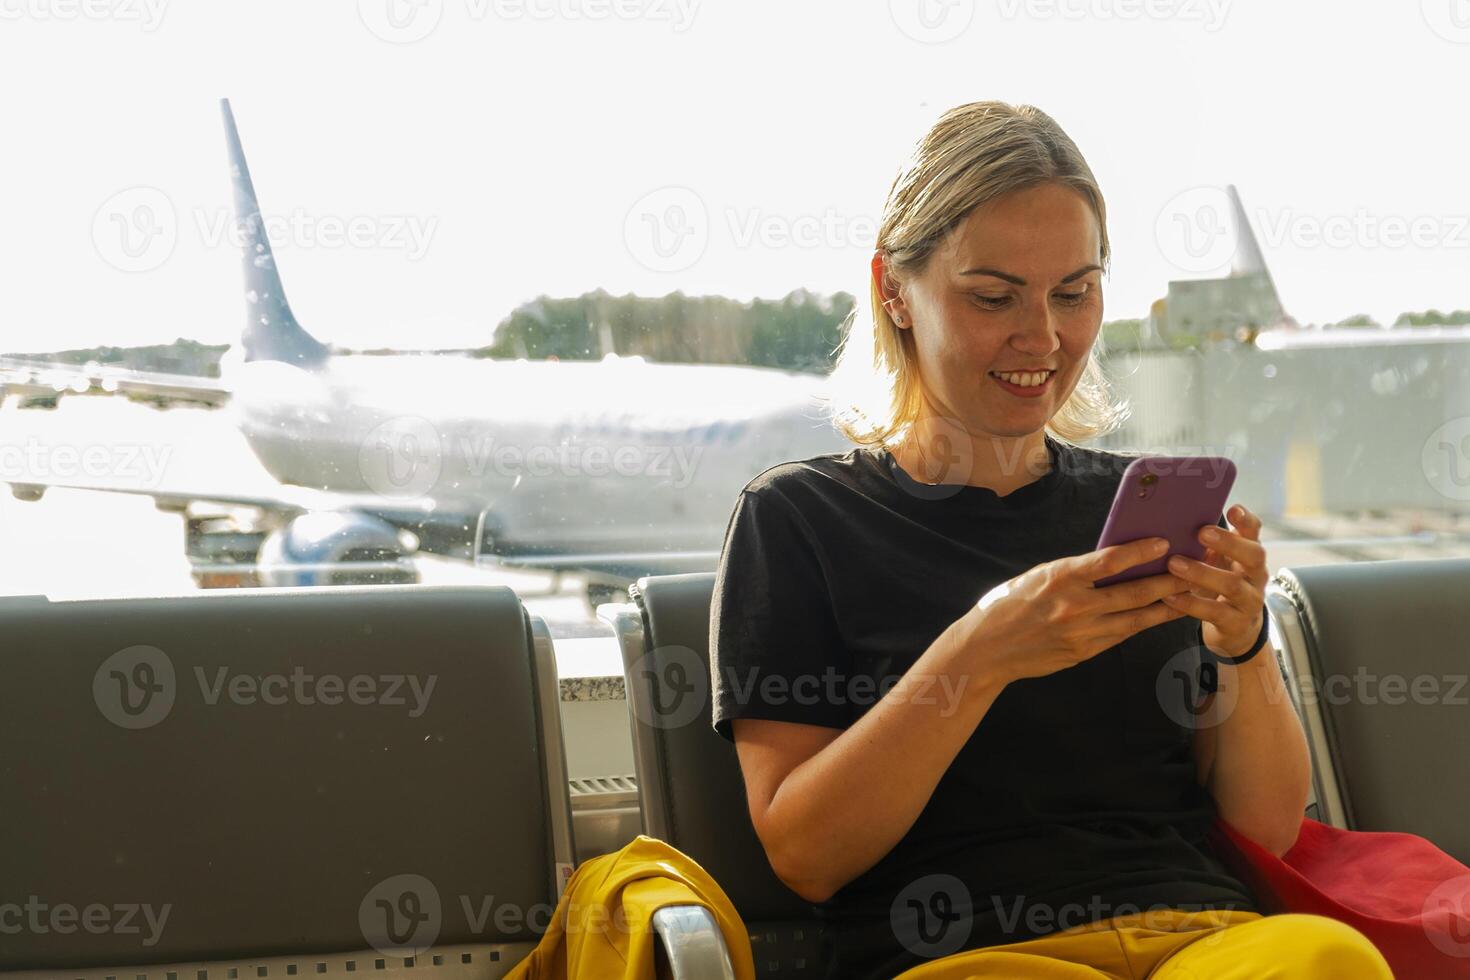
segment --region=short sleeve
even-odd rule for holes
[[[849,705],[842,696],[850,669],[850,656],[838,630],[829,582],[808,525],[780,492],[768,485],[758,490],[743,489],[729,523],[714,587],[710,623],[712,718],[715,731],[732,741],[734,718],[774,720],[844,728],[850,723]]]

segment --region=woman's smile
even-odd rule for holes
[[[1033,398],[1041,396],[1049,390],[1056,373],[1053,369],[1042,372],[989,372],[988,377],[995,381],[1000,388],[1018,397]]]

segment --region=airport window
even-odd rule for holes
[[[291,105],[245,96],[221,107],[235,193],[137,191],[101,203],[91,259],[60,266],[88,283],[80,290],[7,289],[9,330],[0,369],[0,461],[11,492],[0,506],[0,533],[13,556],[0,589],[11,594],[95,595],[374,583],[486,581],[510,584],[550,610],[559,632],[594,623],[591,610],[640,575],[714,568],[732,503],[744,483],[770,465],[852,447],[825,421],[819,397],[850,323],[872,313],[863,287],[877,214],[862,213],[857,192],[821,221],[802,210],[820,204],[819,171],[840,166],[845,147],[811,159],[802,180],[815,199],[741,200],[730,190],[671,191],[627,202],[628,227],[589,229],[562,295],[522,295],[497,284],[498,307],[485,309],[479,269],[462,286],[462,309],[436,297],[435,315],[465,322],[432,330],[367,308],[340,284],[368,276],[401,307],[426,268],[460,269],[462,252],[546,230],[503,228],[478,245],[444,217],[427,266],[398,265],[384,246],[313,251],[283,218],[323,208],[297,198],[297,170],[352,151],[351,141],[302,155],[282,152]],[[1261,515],[1273,565],[1465,554],[1470,478],[1470,413],[1455,400],[1470,375],[1470,318],[1449,266],[1441,278],[1391,274],[1402,263],[1441,261],[1453,242],[1389,249],[1366,237],[1313,248],[1314,235],[1356,227],[1315,212],[1361,206],[1314,195],[1310,210],[1290,199],[1291,185],[1196,186],[1160,201],[1158,189],[1115,181],[1109,203],[1119,248],[1097,344],[1100,364],[1128,415],[1091,445],[1152,453],[1229,456],[1239,469],[1232,497]],[[170,256],[136,268],[128,235],[167,212],[176,241]],[[381,211],[413,190],[387,192],[388,160],[373,158],[386,172],[354,186],[353,207]],[[679,259],[665,255],[695,212],[710,255]],[[1353,193],[1381,196],[1381,210],[1404,206],[1401,189],[1365,175]],[[161,129],[219,130],[221,120],[193,103],[189,120],[152,120]],[[174,275],[206,281],[229,300],[188,292],[207,320],[189,314]],[[1323,279],[1320,265],[1385,264],[1386,274]],[[236,230],[237,243],[199,241],[209,218]],[[162,145],[131,152],[178,181]],[[119,180],[94,156],[87,179],[101,188]],[[40,200],[71,195],[59,179],[31,189]],[[792,234],[847,234],[798,248]],[[286,301],[287,287],[310,302],[308,318]],[[1208,147],[1222,134],[1202,126],[1190,137]],[[630,170],[619,185],[626,197],[642,185]],[[1378,313],[1339,315],[1355,302]],[[766,296],[744,297],[750,276]]]
[[[6,288],[0,306],[7,327],[0,365],[0,534],[10,555],[0,594],[101,595],[418,582],[498,582],[517,588],[562,636],[604,635],[593,610],[643,574],[713,569],[738,489],[768,466],[854,447],[826,421],[825,384],[852,323],[871,317],[869,260],[882,226],[882,194],[907,145],[941,107],[976,93],[970,76],[950,76],[922,99],[897,87],[876,147],[855,151],[858,104],[794,105],[776,73],[755,89],[765,101],[750,141],[779,148],[810,124],[811,146],[753,174],[750,151],[694,142],[676,156],[663,128],[689,107],[675,96],[648,97],[624,124],[645,138],[600,164],[597,191],[564,169],[502,159],[504,178],[480,180],[485,159],[528,144],[567,161],[582,152],[575,131],[613,132],[591,102],[520,90],[525,110],[478,106],[486,122],[468,134],[367,94],[327,140],[300,125],[303,112],[329,112],[250,78],[220,103],[129,103],[128,166],[75,147],[86,172],[12,164],[12,241],[60,241],[56,259]],[[1457,293],[1466,243],[1440,161],[1455,155],[1426,146],[1414,188],[1355,145],[1324,169],[1307,154],[1274,154],[1274,173],[1254,173],[1271,122],[1182,112],[1171,95],[1150,91],[1150,112],[1171,120],[1168,134],[1114,146],[1106,121],[1118,111],[1072,90],[1035,99],[1098,152],[1113,252],[1095,353],[1124,416],[1089,445],[1152,454],[1225,455],[1239,468],[1231,496],[1262,518],[1272,566],[1466,554],[1470,483],[1470,298]],[[99,108],[53,95],[47,106],[73,141],[104,130]],[[375,134],[413,121],[413,147],[382,154]],[[1443,129],[1414,127],[1408,105],[1396,121],[1417,140],[1452,140]],[[186,170],[175,147],[222,146],[224,162],[196,152]],[[160,25],[161,40],[187,48],[189,25]],[[93,198],[91,228],[74,220],[75,200]],[[1177,143],[1194,148],[1211,166],[1171,157]],[[692,66],[714,40],[686,37]],[[849,124],[829,132],[810,121],[825,112]],[[38,139],[38,115],[12,124]],[[1187,25],[1149,25],[1171,38]]]

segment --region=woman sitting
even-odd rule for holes
[[[1202,535],[1206,560],[1174,559],[1169,572],[1101,588],[1093,582],[1160,556],[1167,543],[1157,537],[1094,551],[1129,455],[1079,446],[1120,421],[1097,360],[1108,244],[1103,197],[1082,154],[1051,118],[1036,109],[983,101],[949,110],[919,143],[888,195],[872,266],[872,320],[852,323],[833,380],[841,399],[833,421],[859,448],[768,468],[742,490],[729,525],[711,612],[715,728],[737,746],[753,823],[777,875],[826,919],[829,977],[1247,980],[1391,977],[1372,943],[1348,925],[1312,915],[1261,916],[1250,893],[1210,851],[1203,836],[1216,814],[1278,856],[1294,843],[1309,791],[1308,750],[1269,643],[1261,644],[1267,564],[1257,517],[1238,504]],[[1218,669],[1218,693],[1196,702],[1201,640],[1218,656],[1251,658]]]

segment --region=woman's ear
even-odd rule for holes
[[[874,253],[871,266],[874,282],[883,300],[884,307],[895,324],[902,329],[908,329],[911,325],[911,320],[907,314],[906,306],[900,292],[887,274],[885,255],[879,250]]]

